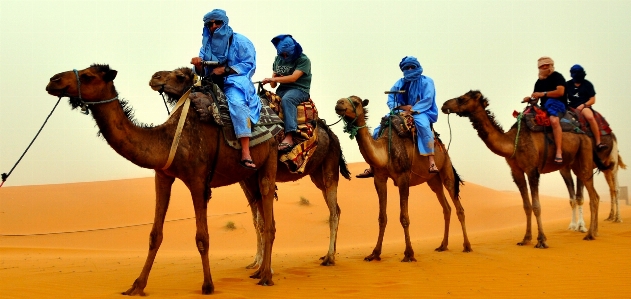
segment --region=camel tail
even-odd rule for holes
[[[334,149],[339,152],[339,162],[338,160],[340,174],[349,181],[351,178],[351,174],[347,166],[341,147],[340,142],[337,136],[331,131],[329,127],[323,119],[316,120],[316,125],[319,126],[325,130],[329,136]]]
[[[598,155],[597,151],[594,148],[593,153],[593,161],[597,167],[599,171],[603,171],[607,170],[613,166],[614,165],[605,165]]]
[[[624,169],[626,169],[626,164],[624,164],[620,155],[618,155],[618,164],[619,168]]]
[[[454,177],[454,188],[455,198],[460,198],[459,191],[460,193],[460,185],[464,185],[464,181],[461,179],[454,166],[452,164],[452,169]]]

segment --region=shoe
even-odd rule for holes
[[[372,172],[371,168],[367,168],[363,173],[356,175],[356,178],[367,178],[374,177],[374,173]]]
[[[559,165],[563,164],[563,158],[561,157],[555,157],[554,159],[554,163]]]
[[[607,149],[608,147],[607,145],[603,143],[600,143],[596,145],[597,152],[598,151],[599,151]]]
[[[256,166],[252,166],[250,165],[255,165],[253,161],[248,159],[243,159],[245,160],[242,160],[238,163],[243,167],[251,170],[255,170],[257,169]]]
[[[429,173],[439,173],[439,171],[435,164],[431,164],[429,168]]]
[[[291,151],[294,147],[295,145],[290,144],[285,142],[281,142],[278,146],[278,151],[282,153],[287,153]]]

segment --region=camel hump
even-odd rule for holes
[[[379,137],[383,134],[386,129],[392,128],[396,134],[400,137],[405,138],[412,138],[416,133],[416,129],[414,120],[413,116],[409,115],[399,114],[389,115],[382,118],[380,124],[380,128]]]

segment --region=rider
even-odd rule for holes
[[[607,148],[607,145],[601,142],[600,130],[596,121],[592,107],[596,100],[595,96],[596,94],[593,84],[589,81],[585,79],[586,73],[582,66],[575,64],[570,70],[571,80],[567,81],[565,86],[568,96],[569,106],[575,109],[588,121],[591,130],[593,134],[597,150],[602,150]]]
[[[193,57],[191,61],[195,73],[204,76],[216,75],[224,77],[224,92],[227,98],[230,114],[234,127],[236,137],[239,139],[242,149],[241,159],[239,164],[248,169],[257,169],[252,159],[250,153],[249,144],[252,133],[252,125],[259,121],[261,106],[261,102],[257,95],[256,90],[251,80],[256,68],[256,53],[252,42],[245,36],[234,32],[228,24],[229,20],[224,10],[215,9],[203,16],[204,25],[202,43],[198,57]],[[201,61],[217,61],[221,64],[216,67],[203,66]]]
[[[281,102],[283,113],[283,119],[285,126],[285,137],[278,147],[279,151],[285,153],[290,151],[295,146],[294,137],[298,133],[297,124],[297,107],[300,103],[308,101],[310,97],[311,73],[311,63],[309,58],[304,54],[301,45],[290,35],[278,35],[271,40],[277,51],[277,55],[273,64],[273,71],[272,78],[266,78],[262,80],[262,84],[270,83],[270,87],[274,88],[280,84],[276,91],[277,95],[282,98]]]
[[[419,153],[424,156],[428,156],[430,173],[438,173],[439,171],[435,164],[434,155],[434,135],[430,124],[437,122],[438,110],[435,99],[435,88],[433,80],[429,77],[422,75],[423,69],[416,57],[409,56],[405,56],[399,64],[399,68],[403,73],[404,77],[398,80],[389,91],[406,91],[403,93],[389,93],[387,104],[390,110],[395,109],[403,110],[404,114],[412,115],[417,131],[417,142]],[[364,170],[364,173],[357,175],[358,178],[365,178],[374,176],[372,168]],[[377,140],[380,128],[380,124],[374,129],[373,138]]]
[[[559,117],[563,117],[566,111],[567,99],[565,92],[565,80],[563,76],[554,70],[554,61],[549,57],[545,57],[538,58],[539,79],[535,82],[534,91],[530,96],[524,98],[522,102],[528,102],[532,99],[541,99],[541,105],[547,112],[552,128],[556,150],[554,161],[557,164],[563,164],[562,149],[562,130]]]

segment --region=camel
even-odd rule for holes
[[[568,132],[563,132],[563,164],[554,163],[555,151],[553,145],[545,146],[546,138],[543,132],[532,132],[523,125],[516,124],[506,133],[496,121],[493,114],[487,108],[489,102],[480,91],[470,91],[463,95],[447,101],[443,104],[441,109],[444,114],[455,113],[459,116],[469,118],[481,139],[492,152],[505,158],[511,170],[512,177],[520,192],[526,217],[526,232],[522,241],[516,244],[521,246],[529,244],[532,240],[531,225],[531,215],[533,211],[536,218],[538,229],[537,243],[534,248],[548,248],[547,241],[542,225],[538,186],[540,174],[553,172],[565,168],[571,169],[587,188],[590,198],[591,220],[590,227],[584,240],[594,240],[598,232],[598,216],[599,197],[593,185],[592,168],[593,163],[592,144],[587,135]],[[532,198],[532,203],[528,194],[528,184]]]
[[[49,94],[60,97],[69,97],[73,108],[81,106],[91,112],[102,135],[111,147],[119,154],[138,166],[155,170],[156,205],[154,222],[150,235],[148,256],[141,273],[124,295],[143,295],[154,260],[163,239],[163,226],[171,194],[171,187],[176,178],[182,180],[189,189],[192,197],[196,219],[196,245],[201,257],[203,268],[202,294],[212,294],[214,289],[210,271],[208,252],[209,248],[209,239],[207,223],[207,204],[213,188],[230,185],[240,181],[249,194],[250,205],[256,205],[263,218],[263,234],[265,238],[263,265],[249,277],[260,279],[258,285],[273,285],[271,266],[271,254],[275,233],[273,206],[277,152],[277,143],[273,138],[256,146],[251,149],[252,158],[259,167],[256,171],[236,166],[242,152],[230,148],[225,142],[217,142],[222,135],[219,126],[202,123],[190,112],[185,120],[177,149],[171,164],[167,166],[167,160],[182,110],[174,111],[173,116],[163,124],[155,127],[139,127],[131,118],[131,111],[124,101],[120,102],[114,83],[117,72],[106,65],[95,64],[83,70],[66,71],[52,76],[46,88]]]
[[[447,189],[456,209],[457,215],[462,227],[464,242],[464,252],[472,252],[466,231],[464,210],[459,199],[459,189],[461,182],[442,143],[436,142],[435,161],[440,173],[430,173],[428,159],[420,155],[412,139],[400,137],[387,131],[379,139],[374,140],[366,126],[368,100],[363,100],[355,95],[337,101],[335,108],[336,113],[345,120],[347,130],[357,131],[356,138],[361,153],[368,164],[372,167],[374,175],[374,183],[379,200],[379,233],[377,243],[371,254],[365,257],[365,261],[380,260],[384,233],[387,222],[386,208],[387,204],[387,181],[389,177],[398,188],[400,200],[400,221],[404,230],[406,246],[402,262],[409,262],[416,261],[410,240],[409,227],[410,223],[408,209],[409,187],[427,183],[436,196],[443,209],[444,221],[444,238],[436,251],[443,251],[448,250],[448,240],[451,210],[444,193],[443,186]]]
[[[300,174],[290,172],[286,165],[279,161],[276,174],[276,182],[284,182],[295,181],[305,176],[309,175],[316,187],[321,190],[329,210],[329,224],[330,232],[328,253],[320,258],[322,266],[330,266],[335,264],[336,242],[340,215],[341,211],[337,203],[337,190],[340,172],[345,178],[350,180],[350,175],[345,162],[338,137],[333,133],[325,123],[319,120],[316,129],[318,136],[318,145],[304,172]],[[167,101],[173,105],[193,84],[193,73],[191,68],[184,67],[169,71],[160,71],[155,73],[150,80],[149,84],[152,89],[167,95]],[[257,251],[254,262],[245,268],[255,268],[260,265],[263,243],[262,236],[257,229]],[[254,225],[258,229],[262,223],[257,215],[257,205],[251,205]],[[249,196],[248,192],[244,193]]]

